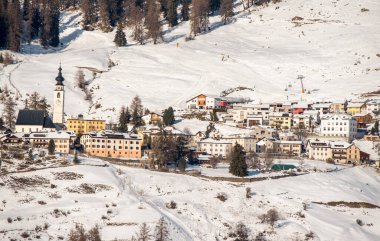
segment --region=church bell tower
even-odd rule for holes
[[[53,113],[53,123],[56,124],[63,124],[64,122],[64,87],[63,83],[64,79],[62,75],[62,70],[61,65],[58,70],[59,70],[58,76],[56,78],[56,83],[54,93]]]

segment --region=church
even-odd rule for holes
[[[64,79],[61,66],[60,65],[58,75],[56,78],[56,83],[54,91],[53,106],[53,112],[52,119],[45,111],[41,110],[33,110],[25,109],[19,111],[15,126],[16,132],[21,132],[26,133],[46,131],[52,131],[59,130],[64,128],[64,106],[65,102]]]

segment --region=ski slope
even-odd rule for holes
[[[152,110],[160,110],[169,106],[184,107],[186,100],[200,93],[218,94],[224,90],[241,86],[254,89],[234,93],[230,95],[248,97],[258,102],[288,100],[340,100],[357,98],[359,94],[380,89],[380,66],[379,62],[380,30],[380,2],[373,0],[354,1],[346,0],[333,1],[285,0],[267,7],[254,7],[246,11],[241,11],[240,1],[236,2],[235,15],[232,23],[225,26],[221,25],[219,16],[210,17],[211,32],[197,36],[194,41],[185,41],[185,37],[189,34],[189,23],[185,22],[174,28],[168,29],[164,27],[164,41],[155,46],[149,41],[144,45],[137,45],[132,39],[128,38],[128,47],[117,48],[112,41],[115,33],[87,32],[80,29],[80,14],[76,12],[67,12],[62,15],[61,24],[61,34],[62,48],[43,50],[35,43],[30,46],[24,45],[23,54],[19,55],[21,64],[8,66],[1,72],[0,85],[14,86],[24,99],[27,93],[38,91],[51,102],[58,66],[61,61],[66,82],[66,114],[70,116],[82,113],[88,116],[105,118],[115,120],[119,107],[130,103],[131,99],[137,94],[141,97],[145,106]],[[78,68],[84,68],[86,76],[94,93],[94,105],[84,100],[84,93],[75,86],[74,76]],[[299,75],[303,75],[306,92],[302,96]],[[296,16],[304,18],[297,24],[291,21]],[[109,59],[117,65],[109,69]],[[93,80],[93,71],[98,73]],[[362,7],[369,10],[362,13]],[[98,103],[98,109],[93,108]]]
[[[255,237],[260,232],[264,232],[267,240],[275,241],[304,240],[307,233],[314,232],[314,240],[327,241],[343,241],[350,240],[375,241],[380,239],[380,209],[333,207],[312,203],[333,201],[366,202],[380,206],[380,175],[371,168],[359,167],[347,168],[334,172],[312,172],[303,176],[273,179],[250,183],[232,183],[224,181],[213,181],[203,178],[179,174],[159,172],[112,165],[104,166],[105,162],[95,159],[82,158],[82,165],[77,165],[4,175],[0,177],[1,206],[0,211],[0,240],[20,239],[22,232],[27,232],[33,240],[40,234],[40,240],[57,240],[61,237],[65,237],[76,224],[83,224],[87,230],[97,224],[101,228],[102,240],[106,241],[118,239],[129,240],[138,230],[139,225],[145,221],[152,231],[159,218],[164,217],[168,224],[172,240],[196,241],[229,240],[228,233],[241,221],[250,229],[251,237]],[[272,208],[276,208],[280,215],[280,220],[276,222],[273,228],[268,224],[260,222],[259,216]],[[13,187],[19,182],[13,180],[20,178],[45,178],[45,183],[39,185],[33,184]],[[76,192],[70,191],[84,184],[91,185],[105,185],[106,188],[99,188],[93,193]],[[227,199],[224,203],[216,198],[219,193],[226,193]],[[43,227],[46,223],[50,224],[46,230],[35,232],[36,225]],[[173,200],[177,205],[177,209],[170,209],[165,206]],[[246,198],[246,187],[251,187],[251,198]],[[355,219],[361,219],[365,226],[359,226]],[[311,161],[311,165],[320,165],[315,161]],[[303,203],[309,207],[304,211]],[[14,221],[9,224],[8,218]],[[61,177],[66,173],[66,178]]]

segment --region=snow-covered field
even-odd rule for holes
[[[20,55],[21,63],[9,66],[0,72],[0,85],[14,86],[24,99],[27,93],[37,91],[46,96],[51,103],[53,97],[52,92],[59,62],[61,62],[66,80],[66,115],[83,114],[115,120],[116,113],[112,109],[129,103],[134,95],[140,95],[145,105],[152,110],[161,109],[171,105],[183,108],[186,100],[200,93],[218,94],[224,90],[240,86],[254,88],[254,91],[237,92],[231,95],[249,97],[257,101],[282,100],[290,99],[329,100],[351,98],[361,93],[379,89],[379,63],[380,27],[380,2],[372,0],[355,1],[347,0],[332,1],[284,0],[282,2],[265,8],[252,8],[250,13],[241,11],[241,5],[235,9],[237,13],[232,24],[221,26],[219,17],[211,17],[211,32],[197,36],[196,40],[186,42],[185,38],[189,33],[188,23],[183,23],[172,29],[165,29],[164,42],[154,46],[150,41],[142,46],[128,40],[129,46],[124,48],[116,48],[112,41],[115,33],[88,32],[80,30],[80,14],[73,12],[63,14],[61,22],[61,35],[62,47],[56,50],[42,50],[35,45],[23,47],[25,53]],[[93,77],[91,70],[101,71],[91,83],[90,88],[94,90],[94,102],[102,105],[99,109],[90,108],[89,103],[84,100],[84,93],[74,86],[74,76],[78,67],[91,68],[85,71],[87,81]],[[298,75],[303,75],[305,87],[311,93],[301,96]],[[302,17],[301,26],[297,26],[290,20],[296,16]],[[116,67],[108,68],[109,59],[116,63]],[[370,10],[362,12],[362,7]]]
[[[146,222],[152,230],[159,218],[163,216],[168,223],[172,240],[232,240],[227,236],[239,220],[247,225],[253,237],[265,231],[266,240],[305,240],[305,235],[311,231],[315,234],[314,240],[364,240],[380,240],[380,209],[355,208],[327,206],[311,202],[345,201],[350,202],[366,202],[380,206],[380,176],[372,168],[358,167],[349,168],[334,172],[316,172],[296,177],[289,177],[249,183],[234,183],[208,180],[203,178],[171,173],[165,173],[113,165],[104,166],[105,162],[94,159],[83,159],[83,165],[79,165],[34,171],[16,174],[2,175],[0,181],[1,204],[0,209],[0,240],[21,239],[22,232],[27,232],[34,241],[39,234],[42,240],[56,240],[60,237],[65,238],[70,229],[77,223],[82,224],[87,230],[97,224],[101,227],[102,240],[127,239],[134,235],[141,223]],[[272,208],[278,209],[281,219],[276,222],[273,228],[268,224],[260,222],[259,216]],[[224,203],[215,197],[220,193],[225,193],[227,199]],[[165,205],[173,200],[177,205],[177,209],[170,209]],[[246,187],[251,187],[251,198],[246,198]],[[363,220],[364,226],[357,225],[356,219]],[[42,227],[42,231],[35,232],[36,226]],[[303,202],[307,207],[305,211]]]

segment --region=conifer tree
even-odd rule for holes
[[[167,0],[167,7],[168,9],[167,16],[166,20],[167,18],[170,27],[174,27],[174,26],[178,25],[177,7],[176,0]]]
[[[21,28],[21,15],[22,17],[20,2],[17,0],[13,0],[9,2],[8,7],[9,22],[8,29],[8,49],[17,52],[20,50],[21,46],[21,34],[22,36]]]
[[[7,126],[12,129],[14,126],[16,118],[15,111],[16,103],[13,99],[12,97],[8,97],[4,102],[3,115],[4,121]]]
[[[87,26],[91,26],[97,22],[96,6],[97,6],[95,1],[93,0],[81,0],[81,8],[83,15],[83,25],[85,29],[89,27]]]
[[[41,14],[40,9],[35,1],[33,1],[32,4],[31,8],[29,12],[29,16],[27,28],[28,28],[28,40],[30,41],[38,37],[39,35],[42,24],[42,18]]]
[[[161,32],[162,30],[160,22],[160,12],[159,7],[156,1],[157,0],[148,0],[147,5],[147,14],[145,18],[145,25],[147,29],[147,37],[151,38],[153,39],[153,43],[156,44],[158,39],[163,37]]]
[[[172,107],[170,107],[164,111],[163,117],[163,121],[166,126],[170,126],[170,125],[174,124],[175,119],[174,116],[174,111]]]
[[[190,1],[191,0],[181,0],[182,4],[181,14],[182,16],[182,21],[188,21],[190,17],[189,11]]]
[[[49,45],[53,47],[58,47],[60,42],[59,35],[60,31],[59,30],[59,21],[60,15],[59,0],[51,0],[49,4],[50,8],[49,15],[50,20],[49,27]]]
[[[246,161],[245,153],[243,147],[237,143],[233,146],[233,147],[228,159],[229,159],[230,163],[229,172],[234,175],[236,176],[243,177],[248,175],[248,167]]]
[[[116,45],[116,46],[121,47],[125,46],[127,45],[127,41],[126,36],[123,30],[123,25],[119,21],[117,28],[117,30],[115,36],[114,41]]]
[[[9,24],[8,19],[6,7],[5,3],[7,2],[5,1],[0,1],[0,49],[2,49],[7,47],[8,33],[8,28]]]
[[[209,4],[210,4],[209,8],[212,14],[213,14],[217,11],[219,10],[221,4],[221,0],[210,0]]]
[[[128,128],[127,123],[128,125],[127,108],[124,106],[122,106],[120,111],[119,118],[119,131],[122,132],[127,132],[128,130]]]
[[[143,106],[140,98],[137,94],[132,101],[131,104],[130,108],[132,112],[132,122],[137,126],[143,124],[140,122],[142,122],[141,118],[143,114]]]
[[[28,21],[30,14],[29,16],[30,6],[30,1],[28,0],[24,0],[23,3],[22,12],[23,16],[23,20],[26,21]]]
[[[50,139],[48,145],[48,151],[49,155],[54,155],[55,151],[55,143],[53,139]]]
[[[224,25],[228,23],[229,19],[230,20],[234,13],[233,12],[233,0],[221,0],[220,13],[222,20],[222,22]]]

